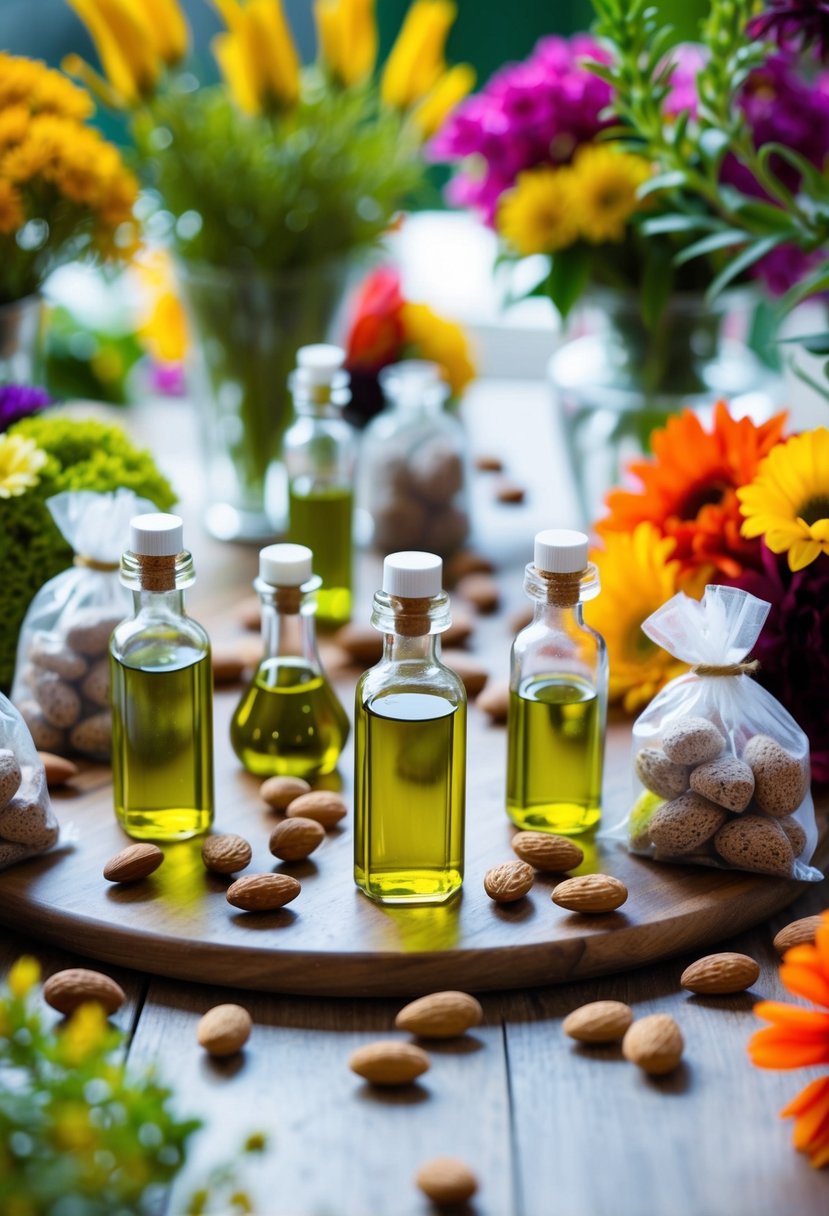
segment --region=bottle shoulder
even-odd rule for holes
[[[123,658],[145,645],[159,648],[168,654],[177,649],[187,649],[209,654],[211,648],[209,635],[204,627],[192,617],[185,615],[159,614],[143,611],[120,622],[113,632],[110,643],[110,651],[115,658]]]
[[[364,705],[374,697],[387,693],[404,692],[439,696],[458,706],[465,705],[467,700],[465,687],[457,674],[441,662],[414,661],[390,662],[384,660],[367,670],[359,679],[356,690],[357,705]]]

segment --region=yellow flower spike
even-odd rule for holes
[[[459,64],[445,72],[431,91],[412,111],[412,119],[419,131],[423,140],[428,139],[438,131],[450,113],[474,88],[476,77],[474,69],[469,64]]]
[[[155,50],[160,59],[169,66],[174,66],[182,60],[187,52],[189,44],[189,30],[185,16],[177,0],[133,0],[133,8],[137,4],[143,7],[149,20]]]
[[[456,6],[448,0],[415,0],[407,12],[403,25],[386,62],[381,81],[381,96],[385,105],[405,111],[410,109],[434,87],[445,68],[444,51],[447,36],[456,16]]]
[[[160,63],[155,52],[152,31],[145,9],[127,0],[66,0],[86,27],[95,45],[106,77],[120,106],[130,108],[153,92],[160,73]]]
[[[109,108],[119,109],[123,104],[122,100],[105,78],[98,73],[77,54],[72,53],[65,56],[61,61],[61,67],[64,72],[78,80],[102,103]]]
[[[260,94],[257,82],[253,77],[242,41],[239,36],[231,33],[223,33],[215,36],[211,43],[211,49],[232,99],[239,109],[248,114],[256,114],[260,112]]]
[[[280,0],[248,0],[247,10],[254,48],[262,54],[263,76],[269,96],[267,101],[276,102],[277,106],[294,106],[298,100],[300,84],[300,62],[297,50]]]
[[[300,75],[300,61],[280,0],[249,0],[244,6],[235,0],[213,0],[228,28],[228,32],[217,36],[210,45],[233,99],[243,112],[255,114],[274,108],[291,107],[299,97]]]
[[[0,236],[10,235],[23,225],[25,217],[22,198],[19,193],[9,181],[0,177]],[[0,497],[4,497],[2,490],[2,484],[0,480]],[[0,468],[0,479],[2,478],[2,472]]]
[[[377,54],[377,35],[374,0],[316,0],[314,11],[321,59],[338,82],[346,88],[366,82],[373,72]]]
[[[38,960],[31,956],[25,955],[17,959],[8,973],[7,984],[11,995],[18,999],[23,999],[39,982],[41,975],[41,969]]]
[[[61,1053],[65,1061],[73,1066],[80,1064],[104,1044],[109,1029],[105,1011],[98,1002],[87,1002],[80,1005],[73,1013],[61,1036]]]
[[[47,462],[47,454],[37,447],[34,440],[6,433],[0,436],[0,499],[15,497],[24,494],[26,490],[36,486],[39,481],[39,472]]]

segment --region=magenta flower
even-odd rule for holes
[[[781,49],[804,51],[813,46],[817,48],[823,62],[829,62],[829,2],[825,0],[771,0],[768,10],[752,18],[748,25],[748,34],[755,39],[772,38]]]

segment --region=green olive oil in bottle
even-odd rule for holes
[[[202,627],[184,613],[183,591],[195,581],[192,556],[183,549],[182,522],[176,515],[150,514],[132,518],[130,549],[122,556],[121,582],[134,591],[134,614],[116,627],[110,643],[113,734],[112,747],[113,782],[116,817],[128,835],[140,840],[175,841],[203,833],[211,826],[213,815],[212,677],[209,638]]]
[[[508,723],[507,812],[520,828],[570,835],[582,833],[594,827],[600,819],[607,694],[607,657],[603,639],[583,622],[582,603],[599,593],[598,572],[588,561],[588,539],[583,533],[549,529],[535,536],[534,562],[526,567],[524,589],[535,602],[534,620],[516,636],[512,650]]]
[[[333,771],[349,734],[350,723],[322,668],[315,640],[314,617],[321,578],[312,574],[313,554],[305,545],[279,544],[266,547],[260,553],[260,574],[254,585],[261,601],[264,655],[232,718],[230,732],[233,749],[246,769],[259,777],[286,775],[308,778]]]
[[[379,903],[400,905],[444,903],[461,888],[463,876],[465,790],[466,693],[458,677],[439,660],[439,635],[451,624],[448,596],[441,590],[442,562],[437,555],[406,551],[385,557],[383,587],[375,596],[372,624],[385,635],[383,660],[361,677],[356,690],[355,731],[355,884]]]

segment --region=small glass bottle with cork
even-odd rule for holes
[[[312,573],[313,555],[309,547],[284,542],[260,550],[259,576],[253,585],[260,599],[264,655],[233,716],[230,729],[232,747],[245,768],[259,777],[279,775],[306,778],[333,772],[349,734],[350,722],[324,671],[317,648],[314,621],[321,579]]]
[[[182,520],[172,514],[150,513],[132,517],[129,548],[121,558],[121,582],[133,591],[134,613],[115,628],[110,641],[112,715],[113,719],[112,757],[115,815],[127,834],[139,840],[175,841],[205,832],[212,824],[214,809],[212,712],[212,675],[209,638],[202,626],[184,613],[184,591],[196,581],[191,553],[183,549]]]
[[[382,589],[375,594],[371,624],[385,636],[382,660],[362,676],[356,690],[355,731],[355,883],[366,895],[383,904],[437,904],[450,899],[461,887],[463,876],[465,795],[466,695],[460,679],[439,660],[440,634],[451,625],[449,598],[442,588],[442,560],[431,552],[397,552],[385,558]]]
[[[288,540],[311,548],[321,584],[317,597],[317,622],[325,627],[336,627],[350,621],[352,601],[352,554],[354,442],[350,426],[342,419],[342,409],[350,400],[349,377],[344,368],[345,352],[335,345],[315,344],[298,349],[297,366],[289,381],[298,418],[284,436],[283,451],[289,482]]]
[[[584,623],[582,604],[599,593],[599,577],[595,566],[588,562],[588,538],[581,532],[551,529],[535,536],[534,561],[525,568],[524,590],[535,603],[533,621],[518,634],[512,646],[508,723],[507,814],[520,828],[576,835],[594,827],[600,820],[608,674],[606,647],[601,636]]]

